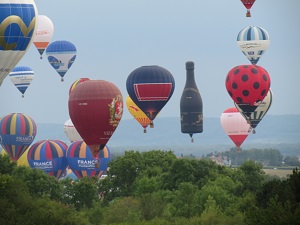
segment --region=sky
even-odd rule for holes
[[[157,65],[165,68],[171,72],[175,80],[175,90],[170,100],[160,112],[159,117],[180,117],[179,103],[186,77],[185,63],[192,60],[195,64],[195,76],[197,85],[202,97],[204,117],[220,117],[224,110],[234,106],[233,102],[226,90],[225,83],[226,76],[230,69],[238,65],[251,64],[237,46],[236,39],[238,32],[247,26],[259,26],[267,30],[270,36],[270,46],[259,61],[257,65],[264,67],[270,74],[273,99],[268,115],[300,114],[299,88],[300,80],[300,48],[299,41],[300,1],[296,0],[275,1],[267,0],[257,0],[251,9],[252,17],[246,18],[246,9],[239,0],[218,1],[180,0],[113,0],[107,1],[99,0],[95,1],[53,0],[49,1],[41,0],[35,0],[39,14],[48,16],[54,24],[54,34],[51,41],[64,40],[72,42],[77,47],[77,58],[65,76],[63,83],[57,73],[50,65],[44,53],[43,59],[39,59],[39,54],[33,43],[17,66],[25,65],[33,68],[35,76],[24,97],[11,82],[8,76],[0,87],[0,117],[12,113],[22,112],[28,115],[34,119],[36,123],[52,123],[63,124],[69,119],[68,102],[68,94],[70,85],[77,79],[85,77],[113,82],[120,90],[125,101],[127,95],[126,82],[128,75],[136,68],[147,65]],[[123,119],[133,118],[125,107]]]

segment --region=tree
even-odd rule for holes
[[[17,163],[12,161],[11,160],[8,154],[2,155],[0,153],[0,174],[11,174],[17,166]]]
[[[243,186],[242,191],[249,191],[255,193],[259,192],[262,186],[262,183],[264,179],[263,175],[264,173],[262,169],[262,165],[251,160],[249,160],[244,162],[241,166],[237,168],[237,171],[235,175],[235,178],[242,183]]]
[[[34,169],[27,167],[22,166],[18,166],[13,172],[14,177],[21,180],[26,184],[29,189],[30,194],[34,197],[49,197],[50,199],[54,199],[58,200],[61,198],[61,194],[60,187],[58,181],[55,177],[50,176],[42,170]]]

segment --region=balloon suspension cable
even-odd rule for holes
[[[250,10],[247,10],[246,17],[251,17],[251,15]]]
[[[252,132],[254,134],[256,134],[256,131],[253,127]]]
[[[154,128],[154,124],[152,120],[150,123],[150,128]]]
[[[246,119],[248,124],[251,124],[250,118],[248,116],[247,119]]]
[[[192,138],[193,134],[189,134],[191,138],[191,143],[195,142],[194,141],[194,139],[193,136]]]

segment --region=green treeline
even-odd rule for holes
[[[209,154],[204,158],[211,158],[212,156],[217,157],[222,157],[224,164],[239,165],[248,160],[252,160],[256,162],[260,163],[264,166],[289,166],[298,167],[300,166],[300,162],[297,156],[285,156],[285,157],[281,154],[279,150],[273,149],[258,149],[254,148],[240,151],[237,151],[237,148],[232,148],[228,151],[222,152],[214,152]]]
[[[221,166],[208,159],[177,158],[172,151],[153,150],[148,152],[129,151],[111,161],[106,179],[84,178],[77,180],[72,180],[68,178],[57,180],[42,171],[18,166],[6,156],[0,156],[0,224],[12,225],[43,224],[78,225],[85,224],[106,225],[111,224],[134,225],[179,225],[184,224],[199,225],[238,224],[253,225],[287,225],[300,224],[300,173],[296,167],[291,175],[285,179],[267,176],[262,170],[262,164],[251,160],[246,161],[236,168]]]

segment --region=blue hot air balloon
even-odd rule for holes
[[[84,141],[75,141],[68,147],[67,154],[67,161],[71,169],[79,179],[85,176],[93,177],[94,176],[100,178],[103,173],[107,170],[108,164],[110,160],[110,152],[109,148],[105,145],[104,149],[99,151],[98,156],[97,158],[94,158],[90,149],[86,144]],[[98,168],[96,165],[98,162],[100,165]],[[97,161],[99,160],[100,162]]]
[[[240,49],[252,64],[257,64],[257,63],[263,54],[268,48],[269,47],[270,39],[268,32],[264,29],[260,27],[256,26],[247,26],[238,33],[237,39],[237,43]]]
[[[36,25],[37,10],[35,5],[34,0],[6,0],[0,2],[0,86],[5,77],[6,77],[22,58],[28,50],[31,43],[33,39],[31,38],[33,37]]]
[[[61,141],[57,140],[43,140],[37,142],[30,147],[28,151],[27,156],[28,162],[31,168],[40,169],[42,170],[51,176],[53,176],[59,179],[68,166],[66,156],[67,145]]]
[[[143,66],[136,69],[130,73],[127,79],[126,85],[127,91],[130,97],[137,106],[145,113],[152,123],[155,118],[161,110],[166,104],[172,96],[175,86],[175,81],[172,74],[166,69],[162,67],[158,66]]]
[[[75,45],[68,41],[63,40],[61,41],[56,41],[49,44],[46,50],[46,54],[49,62],[50,64],[57,72],[61,77],[61,81],[63,81],[65,75],[74,62],[76,58],[76,55],[77,51]]]
[[[9,74],[9,76],[11,81],[17,88],[22,94],[22,97],[24,97],[25,92],[32,81],[34,77],[34,72],[30,67],[26,66],[16,66]]]

